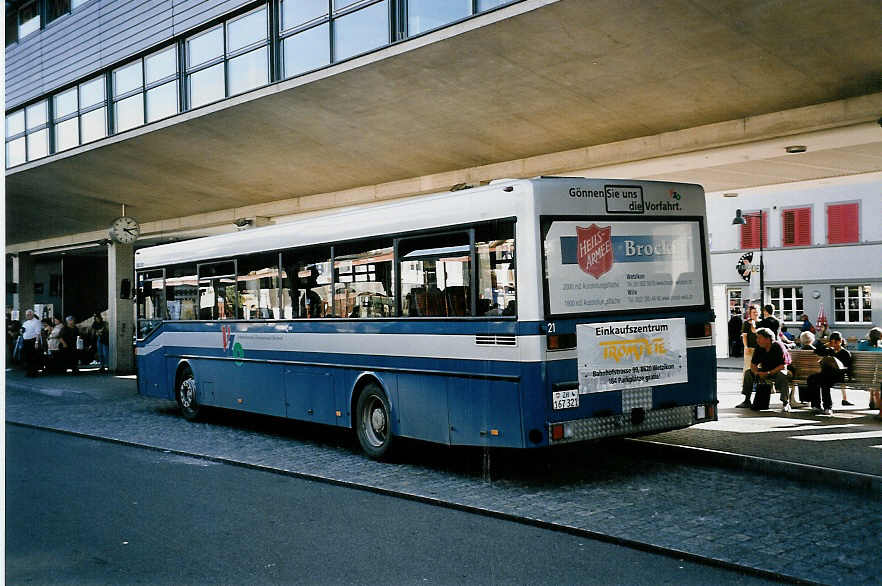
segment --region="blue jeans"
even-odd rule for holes
[[[97,359],[99,363],[103,366],[107,367],[108,347],[107,343],[103,343],[99,340],[97,343]]]

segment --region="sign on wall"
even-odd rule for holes
[[[706,304],[701,255],[701,234],[698,221],[605,221],[595,220],[571,221],[560,220],[551,223],[544,241],[548,279],[549,310],[553,314],[617,311],[658,307],[686,307]]]
[[[646,387],[687,382],[687,363],[685,318],[596,323],[576,325],[577,345],[579,394],[583,394],[641,387]]]

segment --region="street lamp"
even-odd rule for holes
[[[760,303],[761,307],[764,303],[764,275],[763,252],[763,224],[762,211],[760,211],[759,220],[759,228],[760,232],[759,237],[759,250],[760,254],[759,265],[759,273]],[[735,218],[731,221],[733,225],[747,225],[747,220],[743,217],[741,209],[737,209]]]

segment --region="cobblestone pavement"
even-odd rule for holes
[[[41,426],[328,479],[593,532],[806,580],[832,584],[876,584],[882,572],[878,535],[882,534],[882,507],[875,495],[730,470],[641,459],[622,452],[617,442],[524,452],[492,452],[492,478],[482,473],[483,451],[472,449],[453,449],[405,441],[395,463],[376,463],[362,456],[350,434],[339,430],[247,414],[214,413],[207,422],[190,423],[177,415],[174,403],[137,396],[133,380],[82,375],[75,384],[64,378],[6,382],[7,421]]]

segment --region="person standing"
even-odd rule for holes
[[[100,365],[99,372],[106,372],[109,338],[109,333],[107,324],[103,319],[100,313],[94,313],[93,322],[91,328],[93,336],[96,342],[97,352],[96,358]]]
[[[763,318],[756,327],[761,329],[762,327],[770,329],[774,335],[774,340],[778,340],[782,323],[774,316],[774,306],[770,304],[763,305]]]
[[[22,335],[23,339],[22,356],[26,369],[26,376],[33,377],[37,375],[39,367],[39,344],[42,331],[42,322],[35,317],[33,310],[29,309],[26,312],[26,319],[22,325]]]
[[[51,372],[57,372],[63,369],[63,359],[65,343],[62,337],[64,325],[59,317],[55,316],[53,319],[53,326],[48,338],[47,346],[48,356],[48,364],[47,369]]]
[[[743,321],[738,311],[733,311],[733,312],[728,323],[728,327],[730,350],[730,356],[735,357],[739,357],[743,355],[743,346],[741,342],[741,330],[743,325]]]
[[[62,337],[64,344],[62,367],[65,371],[69,367],[75,375],[79,374],[78,364],[79,360],[77,345],[77,339],[79,335],[73,316],[67,316],[65,322],[65,326],[62,333]]]
[[[742,342],[744,350],[744,371],[749,370],[754,350],[756,347],[756,324],[758,311],[756,305],[749,305],[747,311],[747,316],[742,326],[741,333]]]

